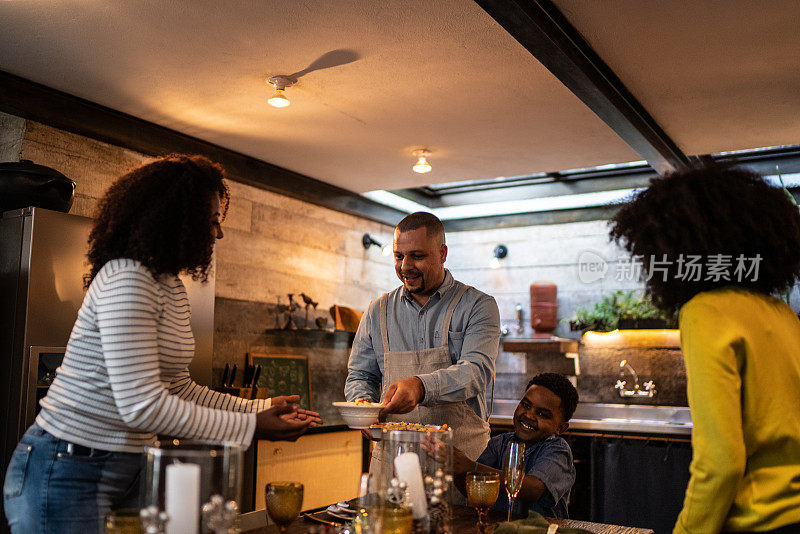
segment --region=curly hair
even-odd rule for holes
[[[646,291],[651,295],[655,305],[665,311],[674,312],[698,293],[726,286],[734,286],[766,294],[770,294],[786,289],[800,277],[800,212],[785,190],[768,184],[761,175],[742,168],[719,166],[708,166],[652,179],[648,188],[635,194],[630,202],[623,206],[611,220],[610,239],[623,247],[635,257],[655,259],[661,263],[660,273],[646,280]],[[758,274],[748,277],[693,276],[687,278],[685,270],[681,275],[682,260],[691,255],[707,258],[728,258],[734,265],[738,258],[757,259]]]
[[[577,390],[569,380],[561,374],[553,373],[542,373],[533,377],[526,386],[526,391],[533,385],[545,387],[561,399],[561,409],[564,421],[569,421],[573,415],[579,401],[579,396]]]
[[[196,280],[206,281],[212,257],[215,238],[210,210],[215,197],[220,199],[221,219],[226,215],[230,198],[222,167],[202,156],[170,155],[139,167],[115,181],[100,202],[90,235],[88,257],[91,271],[83,278],[87,288],[105,263],[116,258],[136,259],[149,269],[153,275],[188,273]]]

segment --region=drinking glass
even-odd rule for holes
[[[382,528],[383,534],[411,534],[413,527],[413,519],[411,509],[406,505],[390,503],[384,503],[381,510]]]
[[[140,534],[142,531],[140,521],[140,514],[139,509],[125,509],[121,510],[113,510],[108,513],[105,518],[105,534]]]
[[[280,532],[286,532],[289,524],[298,517],[302,507],[303,495],[304,488],[303,484],[295,482],[271,482],[266,485],[265,492],[266,511],[269,517],[276,523],[279,528]]]
[[[486,532],[486,522],[484,521],[489,510],[495,503],[499,495],[500,485],[500,477],[499,473],[469,473],[466,477],[466,483],[467,497],[470,504],[475,507],[478,513],[477,531],[482,534]]]
[[[509,443],[504,456],[503,467],[506,490],[508,494],[509,507],[507,520],[511,521],[512,512],[515,500],[520,489],[525,475],[524,462],[525,443],[512,440]]]

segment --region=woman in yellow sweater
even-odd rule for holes
[[[666,311],[680,311],[681,345],[686,364],[688,398],[693,421],[691,477],[674,533],[762,532],[800,533],[800,322],[790,306],[772,295],[787,289],[800,277],[800,212],[787,192],[766,182],[762,177],[744,169],[711,167],[654,179],[649,188],[638,193],[612,220],[611,237],[644,263],[646,286],[655,303]]]

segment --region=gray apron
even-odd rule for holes
[[[388,343],[387,314],[388,294],[383,294],[380,300],[380,325],[384,356],[384,373],[381,400],[385,396],[386,388],[394,382],[418,375],[431,373],[449,367],[453,364],[449,351],[449,330],[454,309],[470,286],[462,284],[447,308],[442,326],[441,346],[427,349],[404,351],[391,351]],[[453,443],[471,459],[477,459],[484,450],[489,440],[490,434],[489,424],[478,416],[468,404],[461,402],[440,404],[432,407],[418,405],[409,413],[388,415],[386,421],[403,421],[413,423],[436,425],[446,425],[453,429]],[[382,442],[376,442],[370,462],[370,474],[377,476],[380,472],[384,447]]]

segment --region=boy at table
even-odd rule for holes
[[[542,373],[531,379],[514,413],[513,420],[514,431],[493,437],[477,460],[470,459],[461,451],[454,447],[453,467],[457,485],[464,494],[465,475],[471,472],[498,472],[502,478],[500,495],[493,509],[508,512],[508,499],[503,480],[503,459],[509,444],[513,439],[525,443],[525,477],[514,504],[514,515],[527,515],[528,509],[549,517],[568,518],[567,504],[570,492],[576,476],[571,448],[560,435],[568,429],[569,423],[578,403],[578,394],[574,386],[563,375],[552,373]]]

